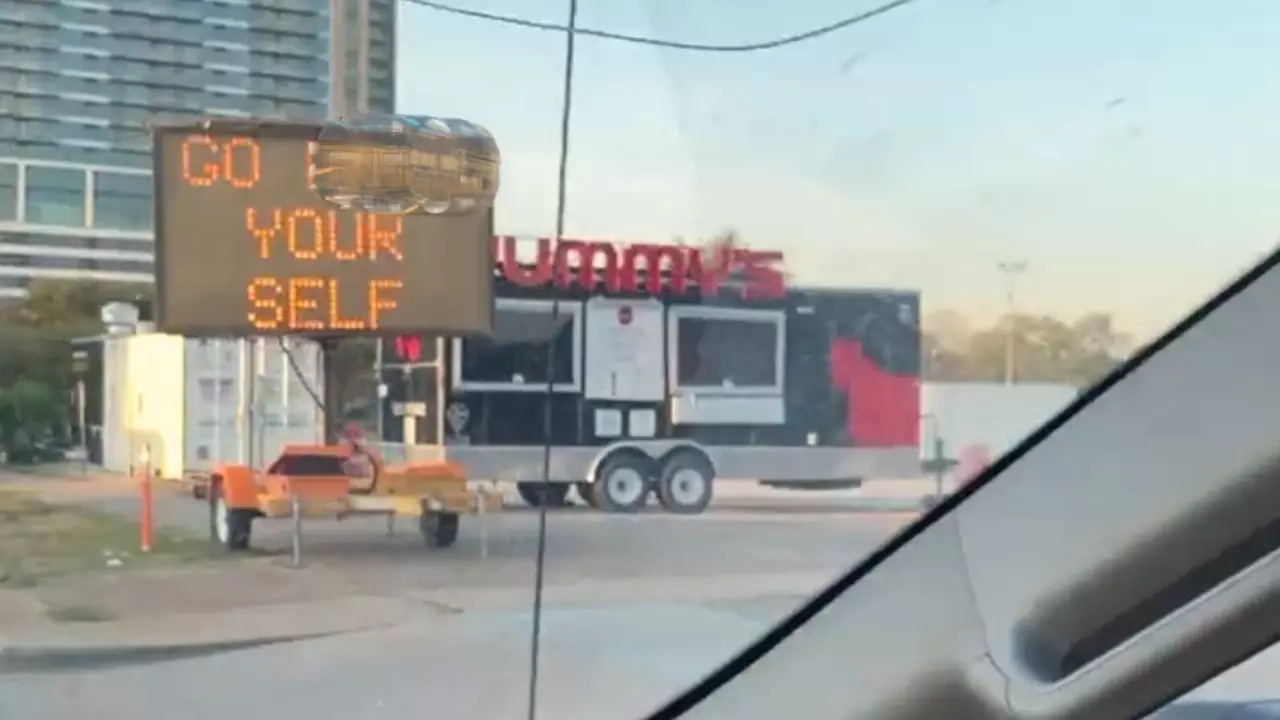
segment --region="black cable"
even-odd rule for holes
[[[916,2],[918,0],[892,0],[853,16],[802,32],[762,42],[735,44],[712,44],[675,41],[606,31],[530,20],[514,16],[504,15],[469,9],[430,0],[403,0],[403,1],[438,11],[482,20],[533,29],[562,32],[623,42],[686,51],[739,53],[769,50],[802,42],[838,31],[873,19]]]
[[[321,398],[315,391],[303,373],[291,351],[286,344],[283,337],[278,337],[278,342],[281,350],[288,362],[294,375],[298,380],[304,391],[308,394],[327,421],[328,423],[330,416],[324,402]]]
[[[559,335],[559,299],[553,296],[551,317],[552,333],[546,353],[546,366],[547,376],[543,417],[544,439],[541,495],[538,510],[538,526],[532,618],[528,699],[528,719],[535,720],[536,710],[547,525],[547,512],[551,483],[551,456],[553,444],[553,417],[552,406],[554,397],[556,349]],[[560,119],[555,236],[557,243],[563,238],[567,203],[567,180],[576,39],[578,0],[568,0],[568,17],[565,29],[565,49],[563,75],[562,108]]]

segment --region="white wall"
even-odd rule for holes
[[[139,463],[145,447],[149,454],[151,467],[165,477],[180,477],[184,458],[183,435],[185,423],[184,414],[184,367],[182,361],[183,346],[181,337],[156,333],[148,333],[122,338],[123,379],[124,391],[116,396],[121,404],[119,415],[123,421],[123,448],[118,448],[124,456],[126,470],[130,463]]]
[[[322,381],[318,346],[308,341],[293,340],[285,342],[305,381],[299,378],[277,340],[193,340],[186,341],[188,435],[186,441],[186,470],[206,470],[220,463],[237,462],[262,467],[276,457],[284,445],[321,442],[321,419],[315,401],[306,390],[308,386],[317,393],[321,393]],[[252,374],[242,396],[240,380]]]
[[[262,341],[253,351],[251,435],[255,443],[252,451],[253,465],[263,467],[276,458],[285,445],[323,442],[322,417],[315,401],[306,388],[320,395],[324,386],[318,346],[313,341],[289,340],[285,344],[302,374],[301,380],[276,339]]]
[[[122,473],[138,462],[143,447],[149,445],[152,465],[166,478],[179,478],[186,471],[211,469],[216,463],[251,463],[259,468],[276,457],[284,445],[321,442],[321,415],[306,386],[320,393],[322,380],[318,346],[309,341],[290,341],[288,345],[306,382],[298,378],[276,340],[195,340],[156,332],[104,339],[103,468]]]
[[[185,394],[187,429],[184,444],[185,465],[187,470],[208,470],[219,462],[235,462],[239,460],[237,379],[239,375],[237,364],[241,356],[240,342],[235,340],[213,339],[207,341],[189,340],[186,345],[185,360],[187,381]]]
[[[127,337],[107,337],[103,339],[102,427],[102,464],[105,469],[115,472],[127,472],[130,466],[129,445],[127,432],[128,420],[127,414],[129,385],[127,375]]]
[[[1071,385],[1055,383],[922,383],[922,402],[921,451],[924,458],[933,457],[935,437],[941,436],[945,443],[945,452],[950,457],[956,457],[961,448],[971,444],[985,444],[993,458],[997,457],[1013,447],[1016,443],[1042,425],[1078,395],[1078,389]]]

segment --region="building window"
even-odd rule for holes
[[[103,172],[95,172],[94,193],[94,226],[100,228],[145,231],[151,229],[153,205],[151,194],[151,177],[144,175]]]
[[[30,223],[74,227],[85,227],[85,174],[83,170],[34,166],[27,166],[26,171],[25,220]]]
[[[17,219],[17,166],[12,164],[0,164],[0,221],[6,220],[11,221]]]

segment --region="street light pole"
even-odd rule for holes
[[[1015,300],[1015,293],[1017,276],[1027,270],[1027,262],[1022,260],[1015,261],[1002,261],[998,263],[999,270],[1005,275],[1008,322],[1006,332],[1005,373],[1005,384],[1010,385],[1015,384],[1017,375],[1016,362],[1016,329],[1017,308]]]

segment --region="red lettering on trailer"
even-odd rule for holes
[[[718,246],[708,250],[671,245],[638,244],[622,245],[610,242],[564,239],[557,243],[547,238],[538,238],[536,256],[531,264],[521,263],[517,256],[515,236],[502,236],[493,238],[494,253],[501,276],[511,284],[524,287],[538,287],[550,284],[561,289],[579,288],[593,292],[601,285],[606,293],[643,292],[656,295],[665,290],[681,295],[695,285],[704,295],[715,294],[728,285],[736,287],[744,299],[760,300],[776,299],[786,295],[785,275],[776,267],[784,261],[783,253]]]

